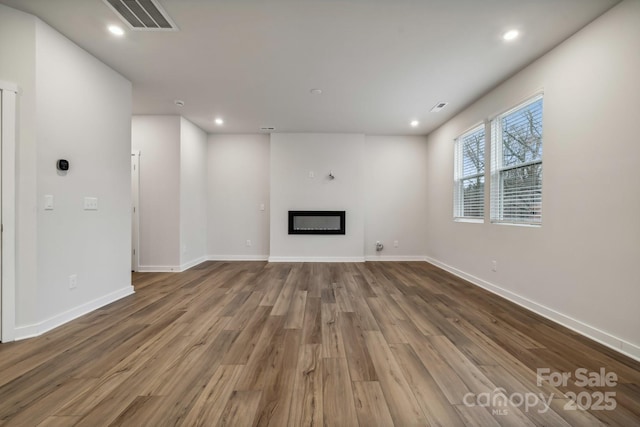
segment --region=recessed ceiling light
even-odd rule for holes
[[[224,120],[223,119],[218,117],[217,119],[216,117],[214,121],[216,125],[220,125],[219,126],[224,124]]]
[[[419,121],[418,120],[414,120],[410,122],[410,125],[413,127],[417,127],[419,125]]]
[[[513,40],[518,37],[519,33],[517,30],[513,29],[514,30],[510,30],[503,34],[503,38],[505,41],[509,41]]]
[[[122,36],[126,33],[124,31],[121,27],[114,25],[110,25],[108,28],[109,31],[113,34],[118,36]]]
[[[184,101],[177,99],[175,101],[174,99],[174,104],[179,107],[184,107],[185,104]]]
[[[315,88],[310,90],[310,93],[314,95],[318,95],[322,94],[323,91],[322,90],[318,88]]]

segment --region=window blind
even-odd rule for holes
[[[542,94],[499,116],[492,122],[491,218],[492,222],[500,222],[526,224],[542,224],[542,155],[543,149],[542,124],[543,103]]]
[[[454,194],[454,219],[484,219],[485,151],[485,134],[484,125],[479,125],[455,140]]]

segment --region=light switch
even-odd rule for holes
[[[312,179],[315,178],[315,174],[314,171],[309,171],[308,176],[308,177]]]
[[[84,200],[84,210],[98,210],[98,198],[94,197],[85,197]]]
[[[260,204],[259,209],[260,211],[264,211],[265,209],[265,204]]]
[[[44,209],[47,210],[53,210],[54,208],[54,199],[53,195],[45,195],[44,198]]]

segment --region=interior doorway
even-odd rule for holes
[[[3,90],[0,90],[0,153],[1,149],[3,140],[2,124],[4,116],[3,115],[3,107],[2,98]],[[2,262],[0,262],[0,331],[2,331],[2,302],[3,296],[2,281]],[[0,261],[2,258],[2,245],[0,242]],[[0,219],[2,216],[2,205],[0,202]],[[2,174],[2,162],[0,162],[0,177]],[[0,224],[0,233],[4,234],[3,233],[3,228]],[[0,201],[2,192],[0,185]],[[2,337],[0,333],[0,341],[2,341]]]
[[[132,199],[131,203],[132,221],[132,236],[131,240],[132,244],[131,259],[131,270],[135,272],[139,270],[139,175],[140,155],[140,151],[133,151],[131,155],[131,189]]]
[[[16,101],[18,89],[16,85],[0,81],[0,151],[1,155],[0,168],[0,178],[1,182],[0,189],[0,231],[1,235],[0,246],[0,341],[5,342],[14,341],[15,337],[15,243],[16,239],[15,235],[16,209],[15,205],[16,159],[15,149],[16,129]]]

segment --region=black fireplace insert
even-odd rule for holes
[[[345,211],[288,211],[288,234],[327,235],[346,235],[345,224]]]

